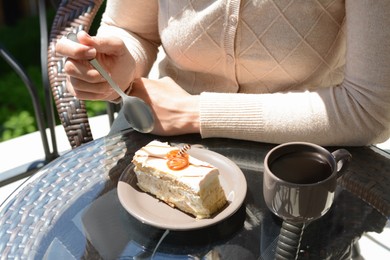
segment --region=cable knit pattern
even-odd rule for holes
[[[363,145],[382,141],[389,137],[390,119],[390,1],[384,0],[233,0],[221,1],[199,0],[193,1],[187,0],[133,1],[129,4],[125,1],[120,5],[113,0],[108,0],[104,26],[119,26],[134,38],[142,37],[138,44],[127,44],[134,53],[144,53],[137,71],[147,71],[154,59],[157,46],[161,42],[167,56],[160,65],[161,76],[169,76],[191,94],[201,94],[200,117],[202,137],[226,137],[276,143],[299,140],[314,142],[323,145]],[[153,6],[152,10],[158,10],[158,16],[153,12],[141,12],[146,5]],[[129,13],[141,14],[135,19]]]

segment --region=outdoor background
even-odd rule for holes
[[[40,54],[40,36],[38,10],[38,5],[37,0],[0,0],[0,46],[6,49],[17,61],[24,69],[38,90],[40,96],[42,108],[44,106],[44,98],[42,80]],[[4,59],[0,56],[0,142],[32,132],[37,131],[37,126],[32,102],[28,90],[21,79]],[[89,117],[105,113],[106,102],[86,102]],[[50,33],[50,29],[55,13],[51,0],[46,3],[48,33]],[[91,29],[92,34],[96,30],[97,23],[95,23]],[[56,115],[57,124],[60,124],[57,115]]]

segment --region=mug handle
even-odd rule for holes
[[[337,178],[339,178],[345,171],[347,169],[350,162],[352,158],[352,155],[347,150],[343,149],[339,149],[333,152],[332,153],[333,157],[335,158],[337,170]]]

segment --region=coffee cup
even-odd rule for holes
[[[347,168],[352,156],[346,149],[339,149],[331,153],[323,147],[315,144],[304,142],[291,142],[279,145],[270,150],[267,154],[264,161],[263,190],[264,199],[268,208],[276,215],[286,221],[290,222],[305,223],[317,219],[325,214],[331,208],[334,198],[337,185],[337,180]]]

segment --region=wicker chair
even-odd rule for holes
[[[54,46],[59,38],[71,31],[76,32],[80,30],[88,31],[97,12],[104,0],[62,0],[54,20],[49,40],[48,59],[48,70],[49,78],[55,101],[60,118],[67,134],[72,147],[76,147],[93,139],[84,103],[68,93],[65,87],[65,76],[62,70],[64,61],[64,57],[56,55]],[[390,213],[390,195],[388,191],[390,184],[390,165],[383,165],[389,171],[375,172],[368,172],[364,175],[360,174],[363,170],[351,168],[343,177],[340,184],[348,190],[355,194],[378,210],[378,211],[389,219]],[[360,158],[354,158],[356,161]]]
[[[55,51],[55,45],[58,40],[69,32],[77,32],[81,30],[89,31],[95,17],[104,0],[62,0],[58,7],[56,14],[54,18],[49,38],[48,55],[48,75],[50,84],[58,114],[66,133],[72,149],[92,140],[93,138],[84,101],[78,99],[68,92],[65,84],[66,76],[63,71],[65,57],[57,55]],[[108,114],[112,116],[112,110]],[[107,108],[112,109],[113,105]]]

